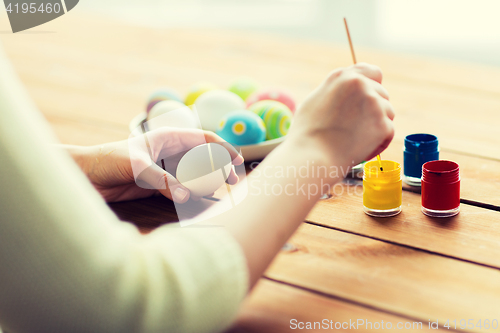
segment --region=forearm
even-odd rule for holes
[[[329,178],[331,167],[341,167],[333,161],[329,161],[320,150],[312,149],[298,141],[287,141],[270,155],[247,177],[249,192],[244,201],[225,213],[209,220],[208,224],[223,224],[240,244],[246,257],[249,269],[251,287],[255,284],[282,246],[292,235],[320,197],[323,190],[342,180],[339,172],[339,176]]]

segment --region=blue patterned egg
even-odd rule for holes
[[[243,145],[257,144],[265,140],[266,134],[266,129],[263,120],[255,113],[245,110],[236,110],[225,115],[220,121],[216,133],[230,143],[242,146]]]

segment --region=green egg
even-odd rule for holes
[[[232,82],[228,90],[236,94],[242,98],[244,100],[245,100],[258,89],[258,84],[253,80],[247,77],[241,77]]]
[[[289,108],[282,103],[276,101],[268,100],[264,100],[253,104],[248,109],[253,112],[262,118],[266,126],[267,131],[266,138],[269,140],[279,138],[287,134],[290,126],[293,115]]]

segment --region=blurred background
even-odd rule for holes
[[[80,0],[79,5],[65,16],[29,30],[12,35],[5,10],[0,10],[0,40],[32,97],[65,143],[89,145],[126,138],[129,134],[128,123],[144,109],[148,96],[159,87],[168,86],[185,97],[195,82],[207,81],[223,89],[239,76],[249,76],[259,82],[262,89],[279,88],[287,90],[300,104],[332,68],[350,65],[352,61],[342,19],[347,17],[358,60],[376,64],[384,71],[384,85],[391,93],[391,101],[398,113],[396,139],[401,143],[406,134],[421,132],[439,135],[442,149],[465,152],[498,160],[500,153],[498,137],[500,101],[500,0],[328,0]]]
[[[497,16],[500,11],[500,1],[495,0],[298,0],[81,0],[77,10],[104,14],[137,25],[153,27],[203,27],[248,30],[264,32],[302,38],[333,41],[339,43],[346,43],[346,38],[341,17],[347,17],[355,45],[394,51],[500,66],[500,21]]]

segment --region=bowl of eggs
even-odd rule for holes
[[[131,132],[141,126],[146,131],[155,129],[165,126],[181,128],[199,128],[214,132],[228,142],[239,147],[245,161],[261,160],[275,148],[284,141],[290,127],[295,109],[295,102],[289,94],[279,89],[258,90],[258,86],[256,82],[248,78],[238,78],[226,89],[220,89],[208,82],[199,82],[191,87],[184,99],[174,90],[170,88],[161,88],[151,94],[146,103],[146,110],[132,119],[129,125]]]

